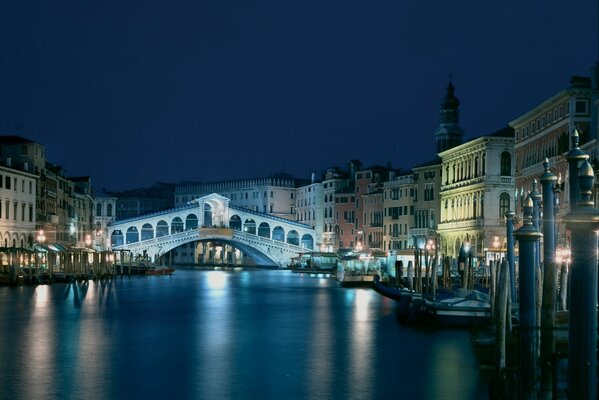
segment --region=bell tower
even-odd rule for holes
[[[434,133],[437,144],[437,154],[461,144],[462,142],[463,131],[459,124],[459,109],[460,101],[454,94],[455,89],[452,83],[450,75],[450,80],[447,89],[447,95],[441,100],[440,113],[440,122],[439,126]]]

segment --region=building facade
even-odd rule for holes
[[[413,245],[413,241],[410,232],[413,227],[414,221],[414,208],[415,188],[412,170],[403,174],[399,174],[383,184],[384,186],[384,194],[383,205],[384,209],[383,222],[383,248],[388,251],[403,252],[407,252]]]
[[[0,165],[0,247],[30,247],[34,244],[37,235],[36,228],[36,186],[37,176],[33,174]]]
[[[265,213],[292,220],[296,220],[295,208],[296,204],[296,188],[311,183],[306,180],[297,180],[288,175],[281,174],[266,178],[246,179],[216,182],[178,185],[175,189],[175,206],[185,204],[197,198],[213,193],[217,193],[230,199],[231,205],[245,208],[253,211]]]
[[[597,151],[597,123],[599,102],[598,77],[599,72],[596,65],[592,72],[594,77],[572,77],[568,88],[562,90],[509,123],[515,132],[515,167],[516,187],[520,193],[524,194],[530,192],[534,180],[539,178],[544,173],[543,161],[547,156],[551,171],[566,184],[560,194],[560,213],[564,215],[570,210],[568,166],[565,156],[571,146],[571,136],[575,129],[579,135],[579,147],[593,158]]]
[[[441,153],[443,175],[441,180],[440,201],[440,220],[437,231],[440,237],[440,252],[451,257],[459,257],[461,249],[470,249],[473,256],[480,259],[489,257],[490,253],[500,251],[497,244],[503,249],[506,241],[505,232],[505,213],[513,207],[512,196],[515,190],[513,132],[512,128],[506,128],[492,135],[480,137]]]

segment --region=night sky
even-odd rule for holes
[[[52,1],[0,0],[0,134],[17,134],[43,144],[49,161],[64,166],[70,176],[91,175],[95,189],[121,190],[149,186],[156,182],[209,181],[266,176],[283,171],[304,179],[333,165],[344,166],[348,159],[361,159],[365,165],[379,164],[407,168],[435,157],[433,132],[439,123],[439,105],[452,72],[457,97],[461,100],[461,124],[467,139],[494,132],[569,84],[570,75],[589,76],[591,65],[598,60],[598,13],[596,0],[410,1],[344,1],[154,0]]]

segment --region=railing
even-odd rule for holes
[[[252,210],[237,206],[233,206],[229,205],[229,208],[235,210],[263,217],[267,219],[271,219],[283,222],[304,228],[304,229],[313,230],[310,226],[299,222],[272,215],[270,214]]]
[[[198,204],[190,203],[192,204],[187,204],[177,207],[163,210],[148,214],[146,214],[135,217],[114,221],[107,226],[114,226],[134,221],[141,220],[153,217],[160,215],[163,215],[175,212],[189,209],[198,208]]]

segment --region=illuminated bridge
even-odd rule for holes
[[[183,206],[125,220],[117,221],[108,227],[112,250],[129,250],[135,255],[147,255],[153,260],[183,245],[194,243],[192,263],[209,263],[218,259],[221,263],[234,264],[240,263],[242,257],[248,256],[259,266],[282,267],[288,265],[293,257],[302,252],[312,250],[314,246],[315,231],[307,225],[267,214],[229,205],[229,199],[214,193],[195,200]]]

